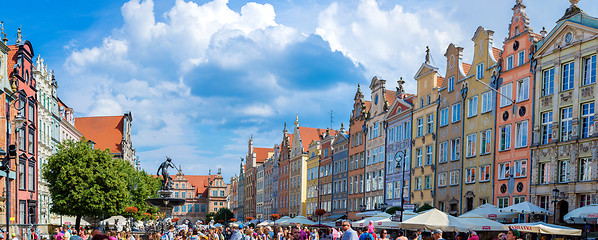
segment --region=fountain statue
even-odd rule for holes
[[[172,187],[173,183],[172,178],[168,173],[168,168],[171,167],[180,171],[182,170],[176,168],[172,162],[171,158],[167,157],[166,161],[163,162],[159,167],[157,172],[159,173],[161,169],[162,180],[162,184],[161,189],[157,193],[161,196],[158,198],[149,198],[145,201],[152,206],[158,207],[160,212],[164,214],[161,217],[161,222],[159,223],[163,232],[169,223],[165,221],[171,219],[171,216],[173,208],[179,206],[184,205],[186,201],[184,198],[172,198]]]

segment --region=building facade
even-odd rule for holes
[[[404,93],[403,88],[403,83],[402,78],[398,83],[396,99],[387,113],[385,121],[387,126],[386,131],[386,173],[385,180],[386,186],[385,191],[385,202],[390,206],[403,206],[410,203],[411,149],[411,131],[413,103],[414,95]]]
[[[349,138],[348,132],[345,129],[343,124],[341,124],[341,128],[339,132],[332,141],[332,145],[333,153],[332,151],[333,171],[332,180],[333,184],[332,205],[332,210],[329,219],[333,221],[342,218],[346,218],[348,213],[347,203],[348,183],[348,160]]]
[[[396,97],[394,92],[385,89],[386,80],[374,76],[369,87],[371,91],[371,104],[366,122],[367,138],[365,145],[366,156],[365,175],[365,200],[366,210],[374,210],[381,209],[384,202],[384,186],[385,182],[384,178],[385,158],[385,137],[386,133],[384,120],[386,113]]]
[[[290,176],[289,172],[290,168],[291,144],[293,143],[294,135],[288,133],[286,122],[283,131],[283,136],[282,141],[280,146],[279,169],[279,207],[278,211],[280,216],[289,216],[289,184]]]
[[[213,213],[218,212],[219,209],[227,207],[227,190],[230,186],[225,183],[219,169],[217,175],[185,175],[180,171],[178,171],[177,175],[172,176],[174,187],[173,191],[174,197],[184,198],[186,201],[185,205],[173,208],[172,214],[173,218],[178,218],[182,221],[188,220],[189,222],[194,223],[198,221],[204,221],[208,213]],[[228,219],[235,217],[233,216],[227,216]]]
[[[365,122],[371,102],[364,100],[364,96],[360,89],[359,84],[354,98],[354,102],[349,125],[350,141],[348,155],[349,153],[349,170],[348,174],[349,180],[348,203],[348,218],[351,220],[358,220],[359,218],[356,214],[362,211],[365,211],[364,198],[364,185],[365,151],[365,143],[366,131]]]
[[[264,193],[264,182],[265,164],[261,164],[256,167],[256,196],[255,194],[256,202],[256,219],[261,220],[265,219],[264,218],[264,198],[265,200]]]
[[[526,6],[519,0],[513,8],[513,15],[508,30],[508,36],[504,42],[504,46],[501,55],[501,71],[500,76],[503,80],[500,92],[505,96],[497,95],[496,104],[497,111],[496,118],[497,129],[511,129],[512,146],[510,149],[496,152],[495,162],[494,195],[494,203],[500,208],[526,201],[529,201],[531,152],[530,148],[532,141],[533,92],[534,86],[533,75],[530,69],[530,56],[533,51],[533,46],[539,37],[529,26],[529,20],[525,11]],[[496,131],[495,136],[502,132]],[[497,150],[501,148],[498,144]]]
[[[414,78],[417,82],[417,95],[414,99],[413,120],[411,131],[412,140],[411,149],[412,147],[411,164],[412,168],[411,173],[411,191],[410,202],[418,207],[427,204],[434,206],[434,198],[435,196],[434,187],[436,168],[435,162],[436,140],[436,117],[438,109],[438,90],[442,83],[443,79],[438,72],[438,68],[431,63],[431,57],[428,49],[426,52],[425,61],[420,67]]]
[[[327,217],[332,210],[332,202],[333,186],[332,177],[333,173],[332,154],[332,141],[334,137],[328,134],[321,140],[321,152],[319,164],[320,168],[319,175],[319,182],[318,186],[319,194],[319,208],[326,210],[326,214],[323,216]]]
[[[556,213],[557,223],[562,223],[564,215],[573,209],[596,202],[598,189],[596,164],[598,144],[595,113],[595,104],[597,100],[596,86],[596,57],[598,46],[598,19],[587,15],[571,0],[572,4],[566,11],[564,16],[558,20],[555,27],[537,43],[534,56],[535,89],[534,100],[535,114],[533,128],[531,196],[531,202]],[[552,198],[556,192],[558,198]]]
[[[104,149],[109,149],[110,153],[113,157],[122,159],[130,163],[134,166],[136,158],[134,149],[132,146],[131,136],[132,116],[131,112],[127,112],[120,116],[108,116],[86,117],[81,117],[75,118],[75,128],[81,132],[86,139],[95,142],[95,148]]]
[[[313,219],[317,219],[317,215],[315,214],[315,210],[320,208],[319,201],[320,197],[318,192],[319,188],[319,175],[321,152],[321,141],[312,141],[309,146],[309,157],[307,161],[307,169],[306,204],[306,212],[307,216],[311,216]]]

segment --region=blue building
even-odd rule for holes
[[[336,135],[332,143],[333,152],[332,159],[333,171],[332,180],[334,188],[333,187],[332,202],[332,214],[326,219],[329,220],[334,221],[340,218],[347,218],[347,197],[348,187],[347,183],[348,179],[348,159],[349,139],[349,135],[347,131],[345,131],[344,126],[341,124],[340,132]]]

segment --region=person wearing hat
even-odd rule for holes
[[[514,228],[510,228],[506,236],[506,239],[509,240],[516,240],[521,239],[521,234],[518,230]]]
[[[434,239],[437,240],[444,240],[443,236],[442,238],[442,232],[443,234],[442,230],[438,229],[436,229],[433,233],[433,235],[432,233]]]
[[[469,233],[469,238],[466,240],[479,240],[479,237],[475,231],[471,230]]]

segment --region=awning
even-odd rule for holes
[[[528,232],[544,234],[566,235],[575,236],[581,236],[582,232],[580,229],[576,229],[558,225],[543,223],[545,222],[535,222],[533,223],[521,223],[504,225],[504,230],[507,230],[511,228],[514,228],[522,232]]]
[[[380,211],[369,211],[365,212],[361,212],[356,214],[357,217],[370,217],[378,214],[382,212]]]
[[[344,214],[333,214],[327,217],[322,219],[322,221],[326,221],[333,222],[337,220],[342,218],[346,218],[346,215]]]

